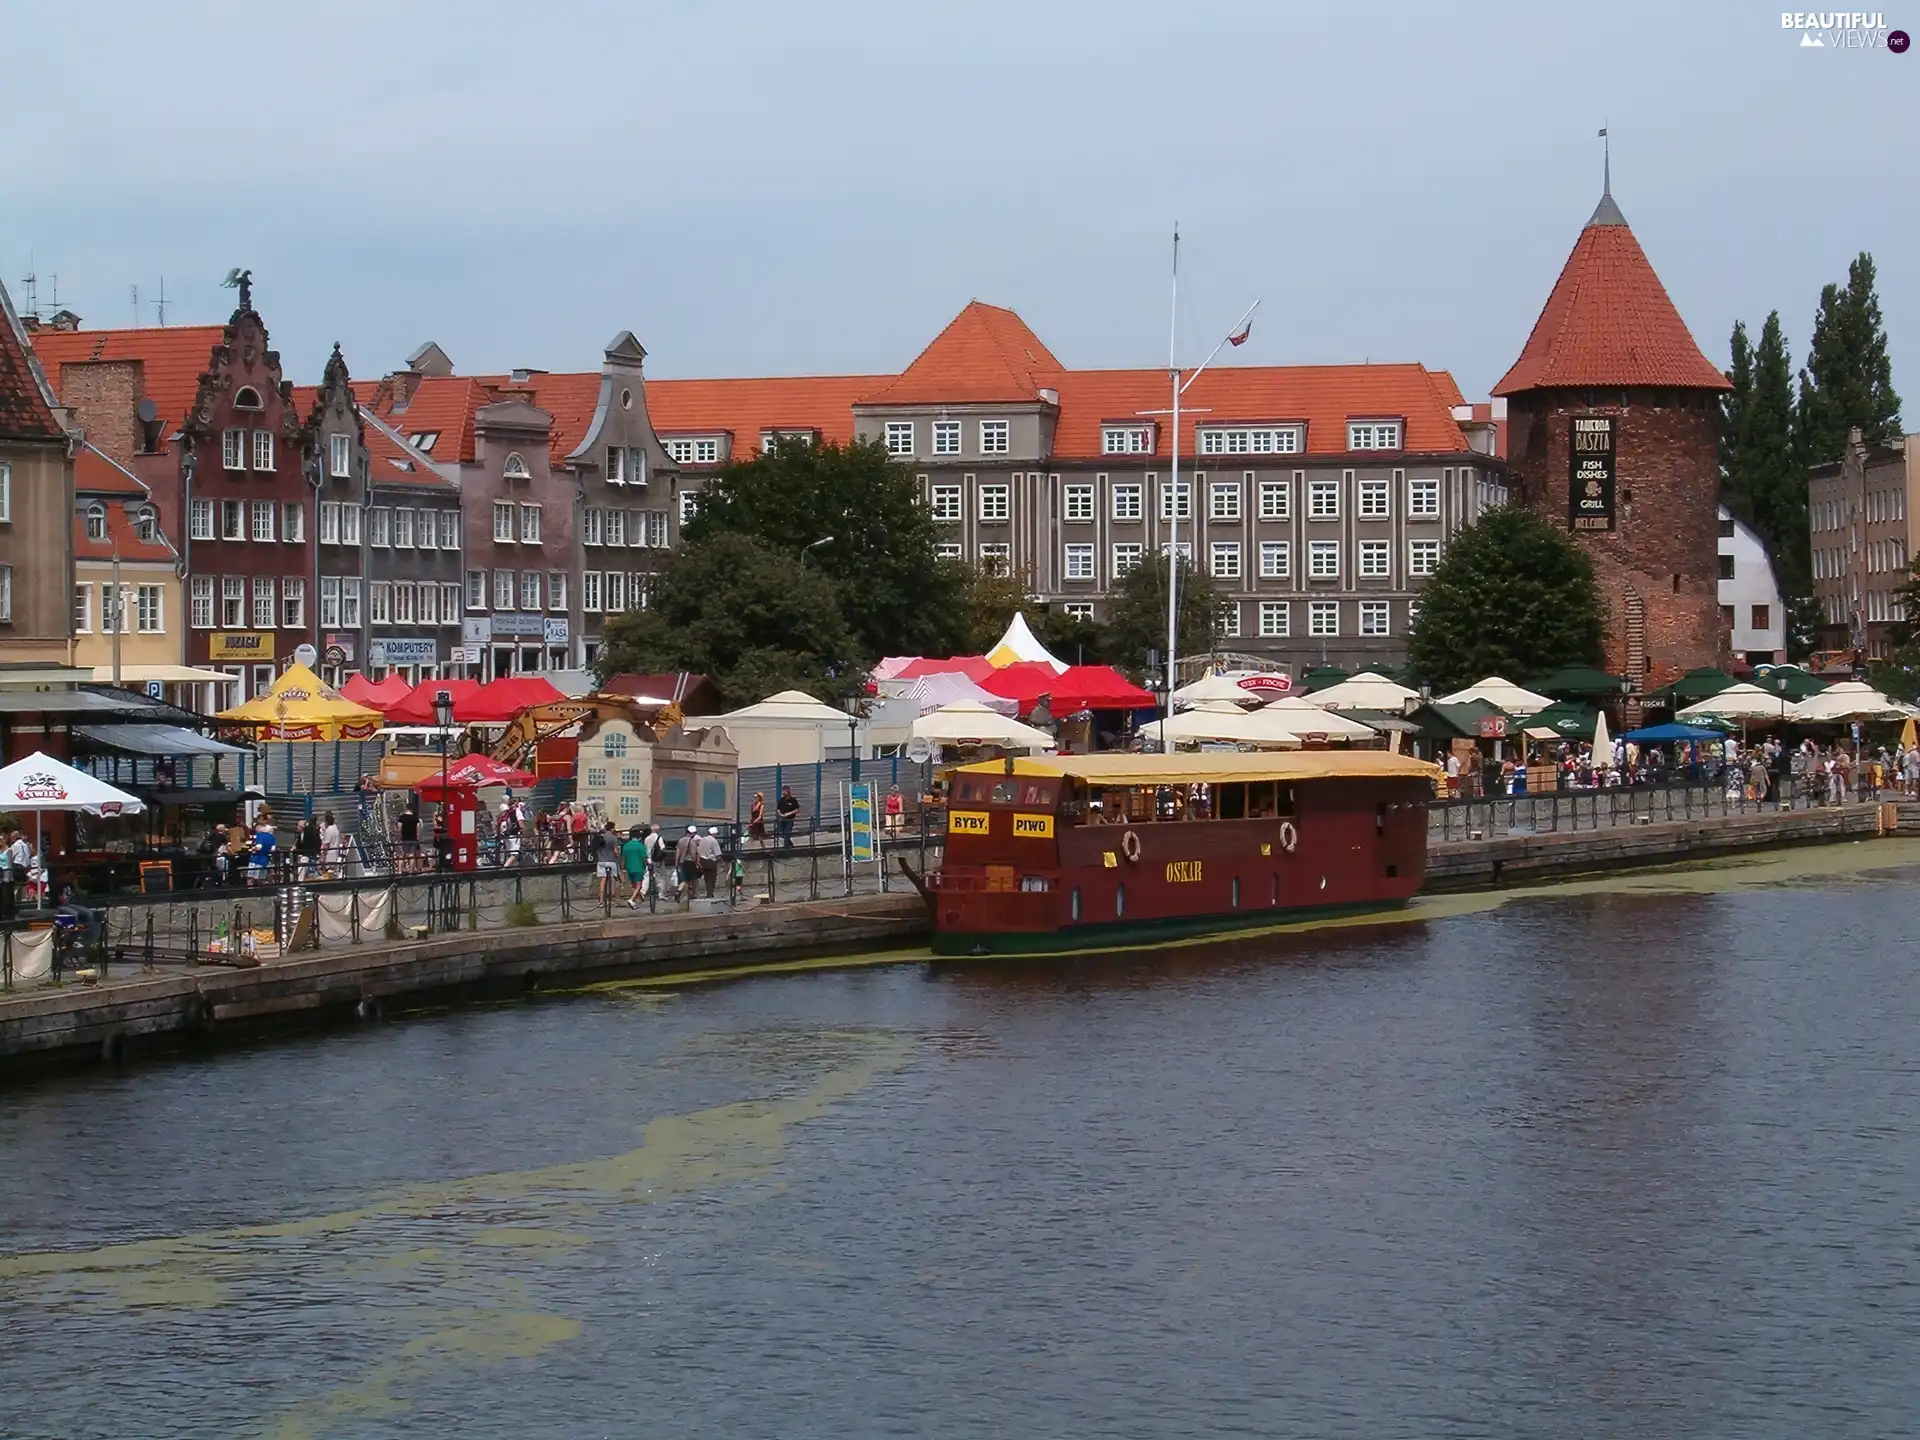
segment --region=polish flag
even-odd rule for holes
[[[1236,332],[1227,337],[1228,343],[1236,347],[1242,345],[1249,338],[1251,327],[1250,320]]]

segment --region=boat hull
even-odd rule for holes
[[[935,930],[931,948],[936,956],[947,958],[979,958],[999,956],[1043,956],[1094,953],[1162,944],[1220,939],[1299,922],[1398,911],[1407,905],[1405,897],[1323,905],[1083,924],[1049,931],[965,930]]]

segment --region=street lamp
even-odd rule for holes
[[[434,695],[433,710],[439,734],[442,763],[442,787],[440,793],[440,814],[446,834],[446,847],[443,851],[436,845],[436,869],[444,869],[449,861],[453,840],[448,801],[448,735],[453,722],[453,699],[450,690],[440,689]]]

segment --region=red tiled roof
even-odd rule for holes
[[[854,434],[852,405],[888,376],[809,376],[744,379],[648,381],[646,392],[649,415],[656,430],[666,435],[733,434],[732,460],[746,460],[759,453],[761,431],[768,429],[819,430],[821,442],[848,445]]]
[[[551,464],[557,466],[579,445],[591,424],[598,403],[601,375],[598,371],[582,373],[536,373],[528,381],[517,382],[505,375],[475,377],[498,399],[520,398],[548,413],[551,418],[549,450]]]
[[[1469,448],[1441,393],[1458,393],[1447,375],[1444,390],[1433,373],[1416,364],[1277,367],[1224,367],[1205,371],[1186,393],[1182,404],[1209,413],[1182,417],[1182,457],[1198,456],[1197,425],[1305,422],[1307,454],[1346,454],[1348,419],[1402,419],[1405,426],[1402,449],[1407,452],[1458,453]],[[1100,457],[1102,423],[1129,422],[1143,412],[1167,409],[1170,399],[1167,372],[1158,370],[1066,371],[1052,378],[1061,398],[1053,449],[1054,459],[1086,459]],[[1171,457],[1170,416],[1156,416],[1156,457]]]
[[[106,507],[108,537],[100,540],[87,539],[84,505],[76,512],[73,521],[73,541],[75,558],[79,560],[112,560],[117,547],[122,562],[173,560],[173,553],[157,533],[153,541],[141,541],[121,499],[100,501]]]
[[[199,378],[208,367],[213,347],[223,341],[225,326],[203,325],[96,331],[42,331],[31,338],[57,394],[63,390],[64,367],[98,361],[141,361],[145,396],[154,401],[160,419],[172,430],[183,424],[197,394]]]
[[[1049,386],[1064,367],[1014,311],[972,300],[899,376],[863,399],[863,404],[911,404],[1032,402],[1041,386]]]
[[[65,440],[66,434],[47,399],[41,374],[36,373],[24,331],[18,327],[10,301],[0,303],[0,437],[29,440]]]
[[[101,495],[123,495],[129,497],[145,497],[149,492],[138,480],[88,444],[82,447],[74,462],[74,485],[76,494]]]
[[[1499,397],[1545,387],[1654,386],[1728,390],[1729,382],[1701,352],[1633,234],[1608,196],[1580,235],[1520,355],[1491,393]]]
[[[474,418],[476,411],[494,398],[474,378],[454,376],[421,378],[403,411],[393,409],[391,394],[375,386],[362,396],[362,381],[353,385],[355,395],[390,424],[409,437],[433,432],[440,437],[427,454],[443,463],[472,461],[475,457]]]

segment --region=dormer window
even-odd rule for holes
[[[440,437],[440,432],[424,431],[416,434],[411,437],[412,446],[423,453],[430,453]]]
[[[1152,448],[1152,429],[1148,426],[1114,426],[1102,426],[1101,437],[1101,450],[1103,454],[1147,454]]]
[[[1204,455],[1297,454],[1302,450],[1302,430],[1299,426],[1233,427],[1199,427],[1199,453]]]
[[[1363,421],[1348,423],[1348,447],[1349,451],[1374,450],[1399,450],[1401,446],[1401,426],[1399,421]]]
[[[250,386],[243,386],[235,394],[233,404],[236,409],[251,410],[257,411],[263,408],[260,396],[256,389]]]
[[[103,541],[107,539],[107,513],[104,505],[97,502],[89,506],[85,515],[85,531],[87,539],[94,541]]]
[[[152,506],[143,505],[134,510],[134,527],[136,538],[145,543],[153,543],[157,538],[157,515]]]
[[[815,432],[810,430],[770,430],[762,433],[762,452],[770,454],[774,452],[783,441],[796,441],[803,445],[811,446],[815,437]]]
[[[607,446],[605,453],[605,472],[608,483],[643,486],[647,483],[645,450],[640,447]]]
[[[519,452],[510,452],[503,463],[503,477],[510,480],[530,478],[530,472],[524,459]]]
[[[720,458],[720,437],[667,439],[664,443],[669,457],[678,464],[716,464]]]

